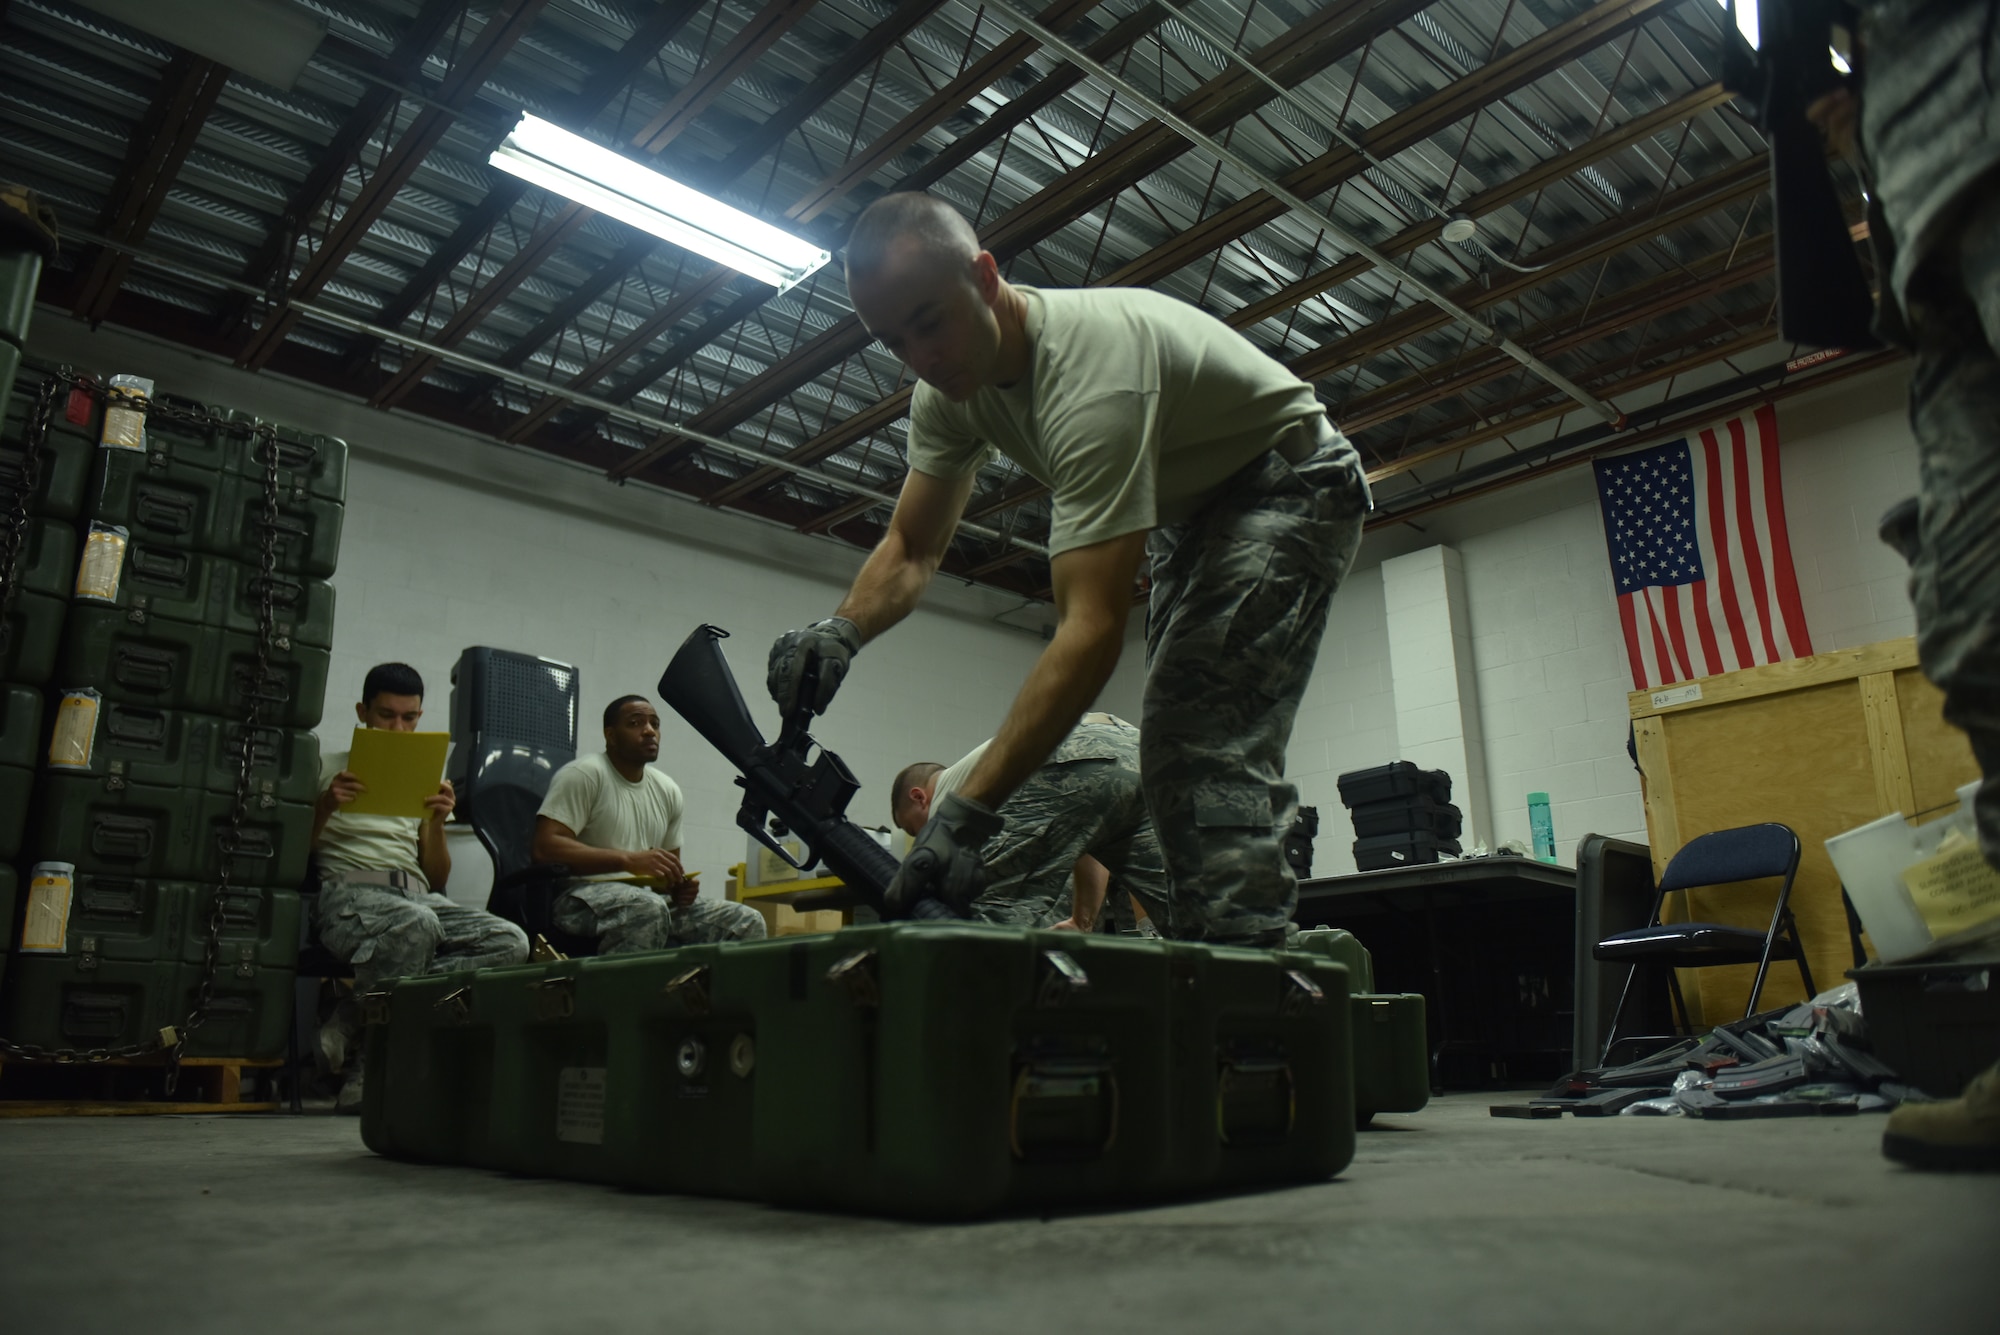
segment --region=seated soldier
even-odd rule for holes
[[[315,806],[312,843],[322,879],[315,912],[319,939],[334,956],[353,965],[356,992],[366,992],[388,979],[409,975],[524,963],[529,944],[521,928],[487,912],[457,904],[442,894],[451,866],[443,829],[456,800],[449,781],[424,802],[429,814],[425,818],[356,814],[343,810],[367,789],[346,767],[347,751],[322,756],[322,792]],[[422,716],[424,687],[420,674],[403,663],[385,663],[368,671],[355,713],[365,728],[414,732]],[[330,1070],[341,1070],[356,1032],[354,1007],[345,1003],[322,1030],[319,1045]],[[338,1108],[358,1112],[361,1084],[358,1067],[339,1093]]]
[[[556,773],[537,816],[532,851],[534,862],[565,864],[577,878],[554,905],[554,923],[567,933],[600,938],[599,952],[606,955],[663,949],[686,944],[762,938],[766,933],[764,917],[749,905],[719,900],[698,900],[699,883],[684,872],[680,858],[683,794],[671,777],[647,764],[658,758],[660,718],[645,696],[629,695],[613,701],[603,713],[605,752],[573,760]]]
[[[1120,892],[1112,900],[1115,922],[1126,925],[1125,896],[1136,898],[1156,925],[1167,922],[1168,904],[1164,861],[1139,781],[1139,730],[1113,714],[1088,712],[1045,762],[1000,808],[1005,827],[982,848],[987,883],[969,908],[976,919],[1015,926],[1059,926],[1090,930],[1113,882]],[[933,762],[917,762],[898,773],[892,796],[892,820],[913,837],[923,829],[932,808],[970,774],[989,744],[984,744],[948,768]]]

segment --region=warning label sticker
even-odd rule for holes
[[[558,1141],[585,1144],[602,1144],[604,1139],[604,1122],[606,1098],[606,1068],[562,1068],[558,1075],[556,1134]]]
[[[24,952],[61,954],[65,951],[75,865],[61,862],[44,862],[33,866],[22,934],[18,949]]]

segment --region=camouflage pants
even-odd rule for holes
[[[1983,850],[1989,862],[2000,867],[2000,182],[1989,182],[1956,231],[1943,240],[1912,282],[1906,305],[1907,325],[1916,347],[1908,410],[1920,457],[1919,547],[1911,579],[1921,661],[1926,674],[1946,693],[1945,718],[1967,732],[1984,777],[1974,805]]]
[[[519,964],[527,960],[530,946],[521,927],[482,910],[462,906],[433,891],[398,888],[391,884],[328,880],[317,897],[316,926],[321,942],[337,957],[353,965],[356,992],[369,990],[387,979],[431,973]]]
[[[684,908],[675,908],[670,898],[645,887],[618,883],[583,882],[574,884],[553,906],[554,923],[567,933],[598,938],[600,955],[612,955],[669,949],[680,945],[761,939],[767,932],[764,916],[747,904],[702,898]]]
[[[1068,735],[1050,758],[1000,808],[1007,825],[980,849],[988,883],[971,907],[976,919],[1015,926],[1044,926],[1069,916],[1073,864],[1086,853],[1103,863],[1113,876],[1106,907],[1121,894],[1133,893],[1164,921],[1167,913],[1165,867],[1139,778],[1139,732],[1128,724],[1084,722]]]
[[[1296,904],[1296,878],[1282,855],[1282,836],[1296,817],[1297,791],[1284,777],[1287,743],[1325,625],[1330,601],[1358,551],[1368,498],[1358,457],[1339,432],[1326,428],[1317,448],[1294,464],[1273,452],[1243,469],[1190,522],[1155,529],[1147,545],[1152,564],[1141,746],[1144,788],[1168,868],[1172,910],[1164,929],[1172,937],[1242,944],[1277,944]]]

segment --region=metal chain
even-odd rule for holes
[[[262,422],[253,427],[147,398],[103,389],[64,368],[59,376],[106,404],[117,398],[131,400],[120,405],[141,412],[150,424],[155,418],[212,431],[252,434],[253,457],[261,456],[263,478],[258,555],[256,660],[243,685],[246,704],[237,743],[237,772],[229,825],[218,841],[219,868],[204,934],[201,973],[188,1018],[141,1043],[83,1050],[18,1043],[0,1036],[0,1056],[35,1064],[92,1064],[166,1052],[165,1092],[170,1096],[176,1091],[182,1057],[190,1037],[207,1021],[212,1004],[233,861],[241,848],[242,825],[252,799],[256,742],[271,681],[271,657],[274,650],[290,650],[290,639],[277,635],[275,605],[279,485],[279,452],[274,427]],[[56,379],[45,379],[24,442],[33,458],[45,439]]]
[[[55,393],[55,381],[45,378],[37,392],[23,435],[22,447],[23,457],[15,488],[7,498],[4,518],[0,518],[0,616],[10,611],[20,576],[20,560],[26,544],[29,519],[27,507],[39,485],[42,449]]]

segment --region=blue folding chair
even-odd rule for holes
[[[1631,965],[1599,1057],[1602,1062],[1617,1039],[1617,1028],[1641,965],[1665,968],[1678,1025],[1685,1034],[1693,1031],[1675,969],[1755,963],[1758,967],[1743,1015],[1754,1014],[1772,959],[1795,959],[1808,997],[1817,993],[1789,902],[1802,850],[1797,834],[1784,824],[1766,823],[1705,834],[1687,843],[1671,860],[1657,887],[1647,926],[1609,936],[1597,942],[1592,954],[1598,961]],[[1665,896],[1693,889],[1782,877],[1769,925],[1764,931],[1709,922],[1662,922]]]

